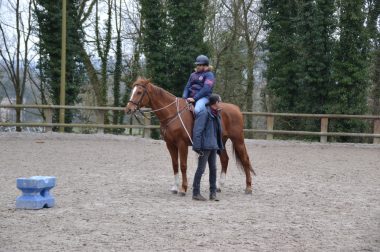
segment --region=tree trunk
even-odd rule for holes
[[[372,113],[375,115],[380,115],[380,48],[378,48],[374,57],[374,62],[372,79],[373,83],[372,97],[373,101]]]
[[[20,21],[19,6],[20,2],[21,1],[17,0],[16,5],[16,25],[17,39],[16,60],[16,69],[14,85],[15,85],[16,97],[16,104],[21,104],[22,102],[22,98],[20,98],[21,93],[20,86],[20,44],[21,40],[20,33],[20,29],[19,24],[20,26]],[[21,121],[21,113],[20,108],[16,109],[16,123],[20,123]],[[17,132],[21,132],[21,127],[17,126],[16,129]]]
[[[255,58],[254,52],[252,47],[249,43],[251,43],[251,41],[247,41],[248,49],[247,58],[247,88],[245,100],[245,110],[249,112],[252,111],[253,105],[253,99],[254,79],[254,56]],[[253,125],[252,124],[252,116],[248,115],[246,117],[246,128],[248,129],[252,129]],[[248,138],[253,138],[253,133],[249,132],[247,135]]]
[[[114,4],[115,8],[115,12],[116,30],[117,34],[116,49],[116,58],[114,74],[114,89],[113,87],[114,104],[113,102],[114,107],[119,107],[120,105],[120,85],[122,70],[122,51],[121,30],[121,9],[119,12],[119,16],[117,16],[117,5],[116,0]],[[121,121],[122,115],[121,111],[113,111],[113,124],[117,124]],[[113,132],[117,134],[123,132],[123,129],[118,128],[120,129],[114,129]],[[121,0],[120,2],[120,7],[121,5]]]
[[[21,123],[21,108],[16,108],[16,123]],[[18,94],[19,90],[16,90],[16,103],[17,105],[22,104],[22,97],[20,97],[19,92]],[[22,130],[20,126],[17,126],[16,129],[17,132],[21,132]]]
[[[95,94],[97,103],[99,104],[101,99],[101,88],[99,78],[98,78],[96,70],[92,64],[91,60],[84,47],[83,41],[81,44],[81,54],[84,65],[89,78]]]

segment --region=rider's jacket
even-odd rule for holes
[[[210,71],[207,71],[203,72],[193,72],[190,76],[186,86],[183,93],[183,98],[187,98],[191,97],[192,98],[196,101],[204,97],[209,97],[212,93],[213,88],[215,83],[215,79],[214,74]]]

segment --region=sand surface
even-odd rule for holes
[[[251,159],[258,176],[253,179],[253,195],[244,195],[245,178],[231,157],[225,188],[220,195],[221,202],[194,202],[191,198],[191,191],[184,197],[171,194],[169,190],[173,181],[173,175],[170,158],[163,141],[121,136],[102,135],[0,133],[0,251],[232,251],[380,251],[380,145],[352,144],[328,144],[276,141],[246,140]],[[15,210],[15,198],[21,194],[16,187],[16,178],[34,175],[57,176],[57,186],[51,191],[56,199],[56,207],[40,210]],[[188,178],[191,185],[196,165],[196,156],[191,152],[188,162]],[[202,179],[202,193],[208,197],[208,171]],[[227,146],[230,154],[231,146]]]

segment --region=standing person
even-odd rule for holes
[[[196,59],[195,63],[196,69],[190,76],[186,86],[183,93],[183,98],[187,99],[187,101],[191,103],[195,103],[194,111],[196,116],[200,111],[205,110],[205,105],[208,101],[208,98],[212,93],[215,82],[215,78],[212,72],[212,68],[209,64],[209,60],[207,56],[203,55],[199,55]]]
[[[193,150],[199,154],[198,161],[198,166],[194,177],[193,186],[193,200],[205,201],[206,200],[200,193],[200,185],[202,176],[208,162],[209,168],[210,196],[210,200],[219,201],[216,194],[216,178],[217,174],[216,159],[217,150],[218,151],[223,149],[221,119],[219,106],[220,98],[218,95],[210,95],[209,101],[206,105],[205,110],[200,111],[197,117],[193,132]]]

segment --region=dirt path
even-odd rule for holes
[[[9,133],[0,135],[0,251],[202,251],[380,251],[380,146],[352,144],[326,144],[251,140],[246,143],[257,174],[254,180],[254,193],[250,196],[243,193],[245,179],[231,158],[224,191],[220,194],[221,202],[193,202],[189,192],[185,197],[169,194],[169,189],[173,180],[170,160],[164,142],[131,137],[103,135],[45,134],[25,134]],[[15,186],[16,177],[28,177],[34,175],[49,175],[57,177],[57,187],[51,190],[57,201],[54,208],[39,210],[15,210],[15,199],[20,193]],[[190,154],[188,175],[190,184],[195,171],[196,155]],[[203,194],[208,195],[208,172],[201,181]]]

